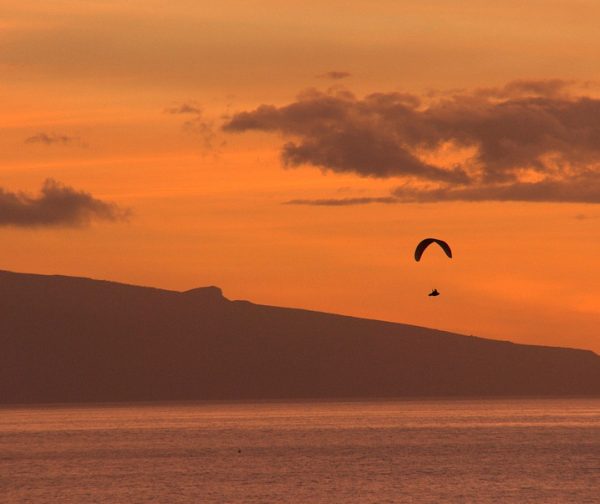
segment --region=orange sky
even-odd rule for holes
[[[598,97],[600,39],[597,35],[600,4],[594,1],[508,1],[492,5],[489,1],[355,2],[248,2],[226,0],[215,5],[192,1],[4,1],[0,23],[0,157],[0,188],[7,193],[25,193],[36,198],[46,178],[132,211],[127,221],[94,219],[88,225],[72,226],[62,222],[47,226],[9,223],[2,227],[2,270],[77,275],[181,290],[211,284],[223,287],[226,297],[396,321],[515,341],[591,348],[600,353],[600,206],[596,203],[505,201],[411,203],[323,206],[282,204],[291,200],[384,197],[406,180],[401,176],[373,178],[313,166],[283,167],[281,146],[298,139],[281,131],[224,132],[220,129],[235,113],[252,111],[263,104],[286,107],[305,89],[346,88],[359,100],[371,93],[413,93],[427,106],[441,93],[473,96],[476,89],[499,88],[516,80],[565,80],[579,96]],[[435,250],[418,265],[412,258],[413,246],[424,236],[438,236],[451,242],[456,256],[451,262]],[[444,150],[422,155],[446,168],[461,160]],[[593,151],[585,160],[591,178],[600,176]],[[434,300],[425,295],[435,286],[443,293]],[[326,75],[333,70],[350,74],[335,80]]]

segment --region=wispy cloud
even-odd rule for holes
[[[541,202],[600,203],[600,174],[596,173],[583,174],[572,179],[552,180],[544,180],[537,182],[529,182],[519,181],[510,183],[494,184],[475,184],[470,187],[442,187],[431,189],[422,189],[406,186],[395,189],[392,194],[401,201],[412,202],[467,201],[518,201]]]
[[[332,70],[334,71],[329,71],[322,74],[318,75],[319,78],[322,78],[334,80],[339,80],[347,78],[351,76],[351,73],[350,73],[346,71],[340,71]]]
[[[286,138],[281,154],[283,164],[292,167],[306,164],[339,173],[354,173],[360,176],[403,179],[404,185],[393,192],[392,197],[402,201],[475,201],[492,200],[513,201],[600,202],[600,100],[590,96],[572,95],[568,81],[556,80],[516,80],[500,88],[479,89],[427,101],[418,96],[404,93],[374,93],[360,99],[348,91],[321,92],[314,90],[301,94],[295,102],[284,106],[262,105],[255,109],[234,114],[222,128],[229,133],[255,130],[275,132]]]
[[[11,226],[28,228],[39,227],[68,227],[88,225],[94,220],[117,221],[127,219],[130,214],[129,210],[123,209],[112,203],[106,202],[95,198],[89,193],[71,188],[52,179],[48,179],[44,182],[39,196],[34,196],[21,192],[10,192],[0,187],[0,226]]]
[[[576,220],[583,221],[596,218],[598,217],[594,215],[582,214],[584,213],[579,213],[575,215],[572,217]]]
[[[40,144],[49,146],[54,145],[81,145],[81,142],[79,138],[61,134],[53,133],[41,132],[36,134],[25,139],[25,143],[32,144]]]
[[[186,103],[182,103],[184,104],[177,105],[168,108],[164,111],[170,114],[201,114],[202,112],[201,108],[194,104]]]
[[[501,87],[479,89],[475,91],[475,95],[485,96],[495,98],[514,98],[533,97],[562,98],[568,97],[570,88],[575,83],[559,79],[547,79],[545,80],[514,80]]]
[[[396,204],[401,202],[398,198],[391,196],[385,197],[366,197],[344,198],[305,199],[295,199],[284,202],[284,204],[291,205],[323,206],[348,206],[365,205],[374,203],[391,204]]]
[[[203,110],[200,106],[194,103],[184,103],[179,105],[174,106],[164,109],[166,113],[178,115],[187,115],[194,116],[182,123],[185,130],[199,137],[205,150],[213,150],[216,137],[215,126],[213,121],[205,117]]]

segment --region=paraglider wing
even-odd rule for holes
[[[437,243],[444,251],[449,258],[452,258],[452,252],[450,247],[445,241],[434,238],[426,238],[421,241],[417,246],[414,253],[415,260],[419,262],[423,253],[428,246],[433,243]]]

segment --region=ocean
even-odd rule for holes
[[[600,400],[576,399],[504,399],[500,400],[428,400],[341,402],[174,403],[109,405],[7,406],[0,408],[0,503],[45,503],[355,503],[600,503]]]

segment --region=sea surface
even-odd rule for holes
[[[600,503],[600,400],[512,400],[387,401],[365,402],[202,403],[0,407],[0,503],[24,503],[272,503]]]

